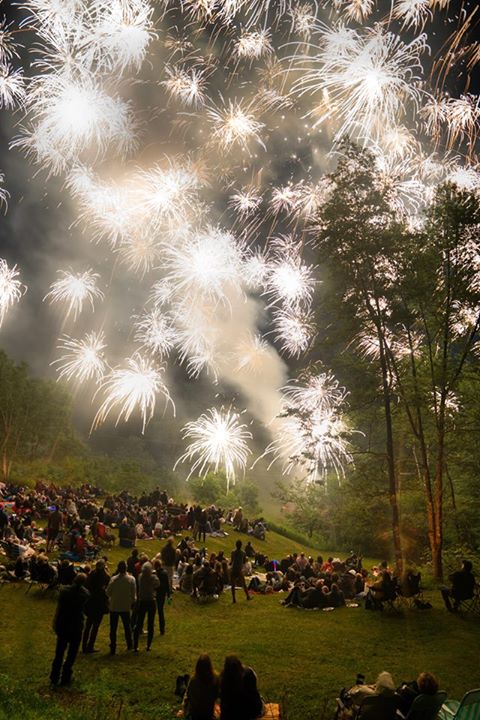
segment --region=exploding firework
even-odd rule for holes
[[[104,333],[86,333],[84,338],[79,340],[72,338],[67,335],[62,338],[57,348],[65,353],[60,358],[54,361],[51,365],[57,365],[58,379],[64,378],[68,381],[74,380],[80,384],[93,380],[99,382],[103,377],[107,366],[104,357],[104,351],[106,347]]]
[[[97,283],[100,276],[90,269],[82,273],[74,273],[71,271],[58,271],[62,277],[51,285],[50,292],[45,296],[44,300],[48,300],[53,303],[62,303],[66,305],[65,320],[72,314],[74,322],[83,309],[84,303],[89,303],[93,311],[95,304],[95,300],[102,300],[105,294],[98,288]]]
[[[235,482],[236,476],[239,471],[244,471],[248,457],[251,452],[248,446],[248,441],[253,437],[245,424],[240,423],[240,416],[235,411],[212,408],[200,416],[198,420],[187,423],[183,430],[183,438],[191,440],[186,451],[179,459],[176,464],[193,461],[188,477],[191,477],[194,473],[204,477],[210,469],[217,473],[221,468],[225,471],[227,482],[227,491],[230,484]]]
[[[99,389],[104,395],[104,399],[93,421],[92,429],[104,423],[113,409],[118,407],[117,425],[123,416],[126,423],[134,411],[138,410],[142,419],[142,434],[145,430],[146,424],[152,419],[155,409],[157,395],[162,395],[165,401],[166,407],[170,402],[174,410],[174,405],[167,388],[162,377],[165,371],[164,367],[157,367],[150,361],[136,353],[126,360],[126,367],[119,366],[115,368],[106,376]]]
[[[7,313],[12,306],[20,300],[26,289],[22,284],[19,278],[19,272],[16,266],[10,267],[4,259],[0,259],[0,329]]]

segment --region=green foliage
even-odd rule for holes
[[[189,489],[194,501],[202,505],[216,505],[223,508],[229,509],[234,507],[241,506],[247,514],[252,516],[261,512],[258,502],[258,489],[256,485],[251,482],[244,480],[238,482],[227,490],[226,476],[221,472],[217,473],[210,472],[203,478],[194,478],[189,481]]]

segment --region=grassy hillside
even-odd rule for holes
[[[240,594],[236,605],[232,605],[230,593],[225,593],[216,603],[201,605],[178,593],[166,611],[167,629],[165,636],[156,634],[151,654],[141,650],[137,656],[124,651],[119,630],[119,653],[114,657],[108,656],[108,617],[104,620],[97,643],[100,652],[92,656],[79,656],[75,668],[75,681],[70,689],[52,691],[47,682],[55,641],[51,627],[56,601],[56,594],[41,593],[34,589],[27,595],[25,585],[12,585],[0,589],[2,632],[0,648],[0,718],[31,720],[41,717],[45,720],[137,720],[154,717],[158,720],[173,717],[178,706],[173,692],[177,674],[191,672],[199,652],[210,652],[217,670],[221,668],[225,654],[235,652],[257,671],[261,693],[269,700],[286,700],[288,720],[332,718],[335,695],[342,686],[351,684],[359,670],[372,680],[380,670],[389,669],[397,682],[410,679],[426,668],[436,674],[451,698],[461,696],[465,690],[480,685],[478,658],[479,620],[447,614],[437,592],[427,593],[435,607],[428,611],[408,611],[399,615],[343,608],[331,613],[301,611],[280,606],[281,595],[257,596],[248,604]],[[278,557],[301,546],[270,532],[262,548],[272,557]],[[236,535],[223,539],[206,539],[209,551],[224,549],[231,552]],[[164,543],[152,541],[139,543],[139,548],[152,556]],[[116,548],[108,552],[112,566],[128,552]],[[313,553],[315,548],[303,548]]]

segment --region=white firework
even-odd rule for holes
[[[316,22],[316,9],[312,4],[305,2],[299,2],[292,5],[289,10],[289,14],[291,19],[291,30],[292,34],[298,34],[303,40],[308,41],[311,36],[313,28]]]
[[[338,381],[331,372],[314,372],[301,377],[296,381],[291,381],[282,390],[285,406],[296,410],[301,414],[317,411],[328,413],[341,409],[345,405],[347,394],[346,389],[340,386]]]
[[[7,313],[13,305],[17,303],[25,292],[26,288],[19,279],[20,275],[16,265],[10,268],[6,260],[0,258],[0,329],[4,321]]]
[[[397,0],[394,7],[393,17],[400,20],[403,28],[411,28],[415,31],[424,26],[428,19],[432,19],[431,0]]]
[[[287,213],[294,213],[297,211],[300,200],[299,187],[289,184],[285,186],[272,189],[272,195],[270,203],[271,210],[275,215],[283,211]]]
[[[93,311],[95,309],[95,300],[102,300],[105,294],[99,289],[97,284],[100,276],[91,269],[81,273],[75,273],[72,271],[58,271],[62,277],[50,286],[50,292],[44,297],[44,301],[48,299],[52,303],[62,303],[66,305],[65,318],[66,320],[72,313],[74,322],[83,309],[84,303],[89,303]]]
[[[264,290],[269,271],[269,267],[268,262],[264,255],[258,251],[254,252],[249,254],[245,259],[242,266],[242,278],[245,285],[253,291]]]
[[[301,56],[296,60],[301,76],[294,84],[294,90],[300,95],[321,95],[321,104],[308,114],[318,116],[314,126],[333,116],[338,117],[339,127],[336,134],[337,139],[346,134],[360,138],[380,138],[386,128],[397,125],[409,105],[416,109],[421,97],[420,80],[422,69],[420,57],[426,48],[426,39],[423,34],[407,44],[398,35],[384,30],[381,26],[355,31],[339,26],[332,29],[319,26],[321,44],[314,47],[315,57]]]
[[[104,351],[106,347],[104,333],[91,332],[86,334],[83,339],[74,339],[67,335],[63,336],[57,348],[65,353],[62,357],[54,361],[51,365],[57,365],[58,379],[64,378],[68,381],[75,380],[80,384],[93,380],[98,383],[104,376],[107,366],[104,355]]]
[[[14,22],[8,23],[5,17],[0,18],[0,65],[4,65],[15,57],[19,57],[18,47],[19,47],[15,40],[13,26],[14,28]]]
[[[239,343],[234,349],[234,353],[237,360],[237,371],[246,371],[253,374],[260,375],[264,367],[265,360],[269,357],[271,350],[269,345],[260,335],[248,333]]]
[[[273,327],[274,339],[281,344],[282,351],[293,357],[298,357],[307,350],[314,336],[314,326],[312,318],[310,314],[305,312],[300,312],[291,308],[275,310],[273,317]]]
[[[271,304],[283,303],[287,307],[299,309],[310,306],[316,282],[314,275],[314,267],[304,264],[300,256],[300,247],[291,236],[284,236],[271,240],[274,255],[268,264],[268,272],[265,283],[265,294],[270,298]]]
[[[0,206],[5,205],[5,211],[8,205],[8,199],[10,195],[8,191],[4,186],[5,181],[5,177],[3,173],[0,172]]]
[[[124,367],[120,366],[115,367],[105,378],[97,392],[103,392],[104,400],[97,412],[92,425],[92,430],[105,422],[112,410],[119,409],[115,426],[123,418],[126,423],[134,412],[138,411],[142,419],[142,434],[154,414],[157,395],[164,397],[166,407],[170,403],[174,411],[174,405],[163,379],[165,368],[156,366],[152,361],[142,357],[138,352],[131,357],[126,359]]]
[[[243,219],[255,213],[261,205],[262,200],[262,196],[260,192],[257,188],[248,188],[248,187],[234,193],[234,194],[229,197],[228,205],[238,212],[239,217]]]
[[[23,72],[21,69],[14,69],[8,64],[0,64],[0,108],[4,108],[10,110],[17,106],[22,106],[25,101],[26,93]]]
[[[253,61],[272,54],[273,50],[270,34],[266,29],[259,30],[243,31],[238,39],[235,43],[234,50],[234,55],[238,60],[247,59]]]
[[[222,151],[228,151],[234,146],[238,146],[248,153],[252,141],[265,148],[260,133],[265,127],[264,123],[257,119],[254,106],[250,103],[234,100],[229,100],[221,107],[208,109],[207,114],[212,126],[212,132],[211,141],[214,146],[218,145]]]
[[[93,6],[95,29],[98,38],[100,62],[105,62],[109,70],[122,73],[127,69],[138,71],[143,63],[150,43],[156,36],[152,20],[153,8],[147,0],[94,0]]]
[[[239,288],[241,276],[242,250],[241,244],[235,239],[233,235],[218,228],[208,228],[204,231],[193,233],[180,247],[172,248],[166,248],[164,266],[167,272],[166,278],[175,289],[175,293],[182,298],[188,297],[192,303],[198,300],[206,300],[214,304],[223,303],[228,304],[228,296],[231,291]]]
[[[244,471],[248,457],[251,452],[248,446],[248,441],[253,437],[245,424],[240,422],[239,414],[230,410],[212,408],[200,416],[196,421],[188,422],[183,429],[183,438],[191,441],[188,445],[185,453],[176,461],[175,468],[179,463],[193,462],[188,477],[189,479],[194,473],[204,477],[209,471],[217,472],[224,469],[227,481],[227,492],[230,484],[234,482],[239,471]]]
[[[87,152],[99,157],[104,155],[109,148],[122,156],[127,154],[136,147],[136,123],[129,104],[118,97],[110,97],[97,83],[91,75],[84,74],[75,80],[67,74],[52,73],[47,75],[37,76],[29,92],[27,105],[32,119],[31,129],[24,129],[22,135],[14,141],[13,145],[21,147],[34,156],[37,163],[43,164],[55,173],[65,170]]]
[[[136,202],[143,213],[151,218],[150,222],[154,225],[156,221],[173,220],[177,223],[184,218],[186,212],[193,209],[198,200],[198,191],[201,184],[200,179],[191,164],[180,165],[171,160],[167,168],[157,165],[150,169],[136,173],[133,179],[133,183],[136,188]]]
[[[205,104],[206,97],[205,91],[206,87],[206,71],[195,67],[187,69],[182,67],[172,66],[166,66],[165,71],[167,78],[161,83],[165,88],[171,98],[177,99],[187,107],[197,108]]]
[[[162,249],[161,245],[154,235],[146,234],[144,235],[136,235],[121,243],[116,249],[116,251],[124,264],[131,269],[134,273],[138,273],[142,277],[154,267],[161,257]]]
[[[134,323],[135,332],[134,341],[139,343],[142,349],[147,351],[162,358],[166,357],[171,353],[175,346],[177,341],[178,335],[173,323],[173,319],[169,314],[160,312],[157,309],[143,314]]]

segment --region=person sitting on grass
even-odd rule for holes
[[[474,596],[475,586],[475,577],[472,571],[473,567],[471,561],[467,560],[462,560],[462,569],[451,574],[448,578],[452,584],[450,589],[446,586],[442,586],[440,590],[446,607],[449,612],[457,612],[462,601],[470,599]],[[452,597],[454,601],[453,606],[450,600]]]
[[[188,684],[183,701],[183,715],[188,720],[212,720],[215,716],[215,702],[219,694],[219,679],[213,668],[210,657],[206,654],[201,654],[197,661],[194,674]]]
[[[254,720],[262,716],[264,710],[263,703],[257,688],[257,678],[252,668],[243,665],[236,655],[230,655],[225,658],[224,667],[220,680],[220,692],[221,720]]]

